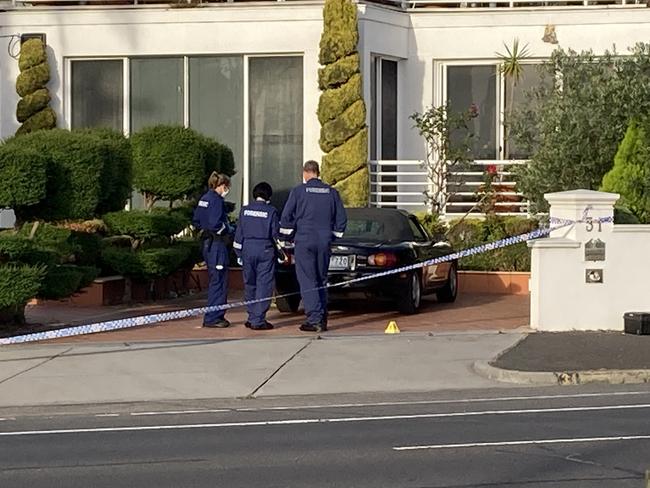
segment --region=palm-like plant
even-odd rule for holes
[[[524,76],[524,65],[523,61],[531,55],[527,44],[520,48],[519,38],[514,38],[511,48],[504,43],[505,53],[495,53],[501,61],[500,71],[509,84],[509,98],[507,107],[506,120],[504,124],[505,134],[505,157],[508,158],[509,154],[508,124],[512,117],[515,88]]]

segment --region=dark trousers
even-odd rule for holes
[[[297,238],[295,245],[296,274],[299,283],[304,307],[308,323],[313,325],[324,323],[327,316],[327,290],[323,288],[327,283],[327,276],[331,251],[329,239],[315,240],[302,240]]]
[[[208,296],[208,307],[223,305],[227,303],[228,273],[229,256],[227,246],[223,242],[216,240],[205,239],[202,244],[203,257],[207,265],[209,281]],[[207,312],[204,317],[204,324],[211,325],[223,320],[225,316],[225,310]]]
[[[275,277],[275,253],[274,248],[270,245],[251,245],[247,243],[242,253],[243,265],[243,274],[245,289],[245,301],[269,298],[266,300],[247,305],[248,316],[248,320],[253,327],[257,326],[264,325],[266,318],[266,314],[269,309],[273,292]]]

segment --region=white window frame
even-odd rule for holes
[[[190,102],[189,59],[196,57],[242,57],[243,69],[243,149],[242,153],[243,185],[242,204],[247,205],[250,200],[251,183],[250,178],[250,156],[249,99],[249,61],[253,58],[286,57],[300,57],[303,61],[303,108],[306,105],[304,84],[305,76],[305,52],[293,52],[244,54],[236,53],[212,53],[187,55],[169,54],[146,56],[73,56],[64,58],[64,73],[63,77],[64,91],[63,109],[65,120],[65,126],[69,131],[72,127],[71,121],[72,109],[72,88],[71,84],[72,72],[72,62],[80,61],[123,60],[123,133],[128,137],[131,132],[131,105],[130,67],[132,58],[183,58],[183,127],[190,127]],[[303,138],[302,159],[304,159],[304,135],[306,131],[306,117],[303,109],[303,118],[302,122]]]
[[[452,59],[441,61],[438,60],[434,61],[434,87],[433,98],[435,106],[442,106],[448,101],[447,71],[448,67],[461,66],[494,66],[496,75],[496,81],[495,85],[496,95],[495,101],[496,101],[495,119],[496,129],[496,160],[504,160],[505,154],[505,145],[506,87],[505,78],[500,69],[501,61],[496,58],[488,59]],[[521,64],[532,65],[538,65],[544,62],[545,58],[528,58]]]

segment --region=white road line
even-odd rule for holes
[[[143,412],[134,412],[129,414],[132,416],[148,416],[171,415],[179,415],[194,414],[213,413],[217,413],[230,412],[233,410],[225,409],[205,409],[203,410],[195,410],[173,411],[165,411]]]
[[[119,417],[120,415],[121,414],[113,413],[106,413],[104,414],[96,414],[95,417]]]
[[[432,400],[410,401],[384,402],[328,404],[318,405],[288,406],[239,408],[233,409],[233,411],[246,412],[258,411],[323,409],[330,408],[344,408],[386,406],[426,405],[447,404],[482,403],[516,401],[545,400],[558,399],[570,399],[627,396],[645,396],[650,395],[650,391],[629,391],[625,392],[600,393],[584,394],[556,395],[519,396],[486,398],[476,398],[449,400]]]
[[[0,432],[0,437],[15,436],[66,434],[139,431],[174,430],[210,428],[247,427],[336,423],[346,423],[376,421],[410,420],[415,419],[463,417],[498,415],[536,414],[566,412],[578,412],[616,410],[650,409],[650,404],[641,404],[637,405],[616,405],[589,407],[569,407],[540,409],[494,410],[470,412],[433,413],[426,414],[393,415],[358,417],[295,419],[213,423],[142,426],[66,429]]]
[[[484,447],[514,446],[527,445],[559,444],[578,443],[590,443],[619,441],[642,440],[646,440],[650,439],[650,435],[640,435],[636,436],[626,436],[604,437],[556,439],[523,440],[517,441],[490,442],[474,443],[428,445],[392,447],[394,451],[400,451],[427,450],[442,449],[479,448]]]

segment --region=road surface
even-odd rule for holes
[[[481,390],[412,395],[281,398],[262,400],[229,400],[0,410],[0,484],[3,488],[26,487],[34,488],[197,487],[426,487],[437,488],[494,487],[559,488],[588,487],[619,488],[644,486],[644,473],[650,466],[650,387],[620,387]]]

